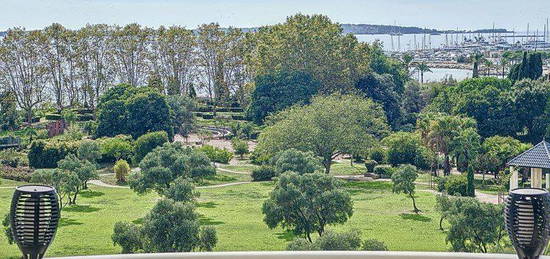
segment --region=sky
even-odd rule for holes
[[[27,29],[39,29],[55,22],[60,23],[69,28],[76,29],[88,24],[102,23],[111,24],[126,24],[134,22],[155,28],[161,25],[180,25],[192,29],[203,23],[216,22],[223,26],[246,27],[254,27],[284,22],[286,17],[297,13],[310,14],[323,14],[329,16],[333,21],[341,23],[394,24],[406,26],[414,26],[439,29],[470,29],[491,28],[494,21],[496,28],[514,29],[518,31],[526,29],[528,22],[534,32],[538,27],[542,32],[546,18],[550,17],[550,0],[338,0],[263,0],[196,0],[192,1],[174,0],[0,0],[0,31],[13,27],[23,27]]]

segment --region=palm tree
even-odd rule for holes
[[[422,85],[423,83],[423,77],[425,72],[432,72],[429,66],[423,61],[424,62],[417,63],[415,67],[415,71],[416,69],[420,74],[420,79]]]
[[[404,54],[402,58],[403,65],[405,68],[408,74],[410,74],[410,67],[413,60],[413,56],[409,54]]]
[[[475,78],[479,77],[479,65],[484,59],[484,57],[482,53],[477,52],[472,56],[473,68],[473,72],[472,77]]]
[[[490,76],[490,72],[492,67],[493,67],[493,62],[488,59],[484,59],[483,61],[484,63],[485,68],[486,66],[486,76]]]

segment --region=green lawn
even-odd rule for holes
[[[349,159],[344,159],[346,160],[342,160],[339,162],[334,162],[331,166],[331,174],[336,175],[361,175],[365,173],[366,169],[363,163],[354,163],[352,167]]]
[[[250,173],[255,169],[259,167],[259,166],[247,163],[239,163],[241,164],[233,165],[219,165],[220,168],[229,170],[233,171]]]
[[[332,227],[330,229],[343,230],[356,228],[362,231],[364,238],[374,238],[384,241],[391,250],[434,251],[447,250],[444,233],[438,230],[438,216],[433,207],[436,198],[429,192],[419,191],[417,195],[418,206],[423,212],[420,216],[410,213],[412,207],[411,200],[404,195],[393,194],[390,190],[390,182],[352,182],[347,184],[354,201],[354,215],[346,224]],[[63,217],[55,240],[47,255],[52,256],[103,254],[118,253],[120,248],[113,246],[110,238],[114,223],[118,221],[136,221],[145,215],[159,197],[153,193],[140,196],[127,189],[120,189],[91,186],[89,191],[83,192],[78,201],[78,205],[65,208],[62,212]],[[219,240],[216,251],[263,250],[284,250],[288,242],[295,237],[279,228],[271,230],[262,222],[261,205],[274,185],[270,182],[245,184],[212,189],[202,189],[198,207],[202,223],[216,226]],[[19,255],[15,245],[7,245],[4,235],[0,235],[0,258]],[[4,215],[8,212],[12,189],[0,188],[0,214]],[[17,182],[2,180],[2,186],[15,186]]]

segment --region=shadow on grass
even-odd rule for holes
[[[88,190],[80,193],[80,196],[86,198],[90,198],[103,196],[104,194],[103,192],[97,191]]]
[[[403,213],[399,215],[402,219],[409,220],[419,221],[424,222],[428,222],[432,221],[432,219],[428,217],[421,215],[417,214]]]
[[[72,205],[69,207],[67,207],[63,209],[63,211],[68,212],[76,212],[87,213],[94,212],[100,210],[99,208],[92,207],[89,205]]]
[[[296,236],[295,235],[291,230],[287,230],[283,232],[280,232],[276,233],[277,238],[280,239],[287,241],[291,241],[295,239]]]
[[[199,218],[199,223],[202,225],[219,225],[226,224],[222,221],[217,221],[211,218],[207,217],[203,215],[200,215]]]
[[[197,203],[197,205],[195,206],[202,208],[213,208],[217,207],[218,204],[214,202],[210,201],[211,202],[201,202]]]
[[[60,228],[62,227],[74,225],[81,225],[84,224],[74,219],[68,218],[61,218],[58,225]]]

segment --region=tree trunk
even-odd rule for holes
[[[325,172],[326,174],[330,174],[331,166],[332,159],[328,158],[329,159],[325,158],[323,160],[323,165],[325,168]]]
[[[414,211],[417,215],[420,211],[417,207],[415,201],[414,195],[411,193],[409,193],[409,195],[411,198],[413,202],[413,205]]]
[[[445,154],[444,169],[444,175],[446,176],[450,175],[451,168],[450,167],[450,162],[449,155],[447,154]]]
[[[444,216],[442,216],[440,217],[439,226],[440,230],[443,231],[444,230],[442,226],[442,223],[444,219]]]

